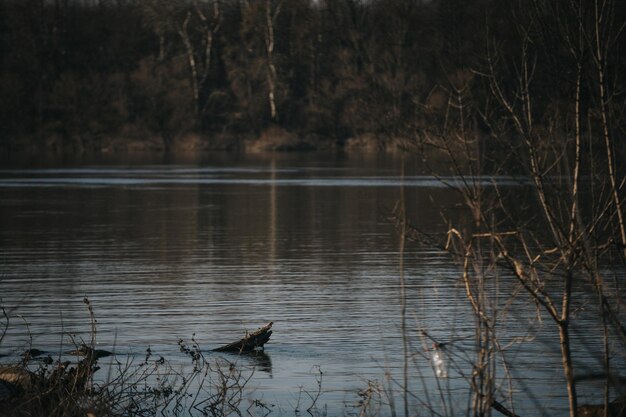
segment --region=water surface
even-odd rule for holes
[[[260,398],[289,415],[310,398],[297,393],[316,391],[319,368],[323,373],[323,391],[318,403],[328,415],[356,414],[357,391],[376,380],[395,393],[395,411],[402,416],[401,391],[403,356],[400,279],[403,275],[406,286],[410,365],[411,408],[418,410],[421,401],[432,403],[441,412],[437,381],[423,350],[431,344],[420,335],[422,329],[438,340],[451,343],[448,354],[462,370],[471,354],[474,322],[460,284],[458,267],[437,249],[407,244],[401,261],[399,236],[391,215],[396,204],[403,199],[411,222],[432,233],[445,230],[446,219],[468,217],[459,207],[459,196],[451,189],[461,181],[459,177],[431,177],[418,162],[389,157],[354,158],[311,154],[245,158],[232,156],[180,161],[113,161],[66,164],[7,164],[0,172],[0,279],[2,303],[12,315],[9,330],[0,347],[3,353],[16,354],[30,346],[57,353],[71,336],[89,339],[89,318],[82,299],[89,297],[98,320],[98,346],[132,358],[142,358],[147,347],[160,356],[185,363],[176,341],[194,337],[206,351],[238,338],[244,332],[274,320],[274,334],[265,349],[266,356],[251,380],[249,398]],[[531,319],[534,313],[523,299],[513,302],[503,340],[512,342],[507,352],[514,381],[517,409],[535,415],[563,415],[565,389],[559,365],[558,345],[549,322],[540,325]],[[450,415],[461,415],[467,403],[467,379],[453,371],[442,386],[454,393],[446,409]],[[523,187],[528,183],[512,177],[481,177],[482,186]],[[601,343],[590,337],[584,340],[586,361],[594,362]],[[516,289],[512,280],[506,280],[498,290],[507,296]],[[580,326],[596,329],[596,322],[591,317]],[[381,414],[389,416],[391,407],[386,407]]]

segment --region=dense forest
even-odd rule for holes
[[[493,135],[503,106],[493,88],[496,78],[504,96],[533,95],[535,126],[566,133],[569,127],[558,122],[558,113],[570,109],[578,85],[581,109],[590,121],[600,115],[602,106],[610,102],[614,133],[623,133],[625,73],[623,24],[626,18],[626,3],[609,1],[427,0],[0,0],[0,147],[12,149],[30,148],[82,150],[137,146],[168,150],[184,144],[193,148],[237,148],[244,139],[298,138],[289,145],[316,148],[357,143],[380,148],[436,130],[431,136],[445,133],[446,126],[463,124],[463,130],[484,136]],[[599,28],[595,24],[599,6],[604,17]],[[520,83],[520,77],[530,75],[533,83]],[[606,87],[605,97],[598,96],[598,85]],[[596,31],[604,42],[595,49]],[[531,86],[532,91],[519,91],[522,84]],[[598,58],[602,63],[602,74],[596,71]]]

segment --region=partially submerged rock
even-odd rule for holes
[[[29,386],[32,382],[33,378],[33,374],[29,371],[23,367],[19,366],[0,366],[0,380],[21,386]]]
[[[32,373],[23,367],[19,366],[0,366],[0,402],[8,400],[18,395],[21,391],[26,389],[32,385],[34,377]]]
[[[35,358],[36,358],[47,353],[47,352],[34,348],[32,348],[25,351],[22,356],[26,359]]]

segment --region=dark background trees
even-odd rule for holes
[[[525,8],[535,7],[529,2],[485,0],[318,0],[0,0],[0,144],[19,147],[25,141],[41,146],[52,141],[63,146],[100,148],[105,138],[119,138],[124,141],[158,137],[165,150],[186,134],[199,134],[209,142],[215,136],[256,137],[270,127],[286,130],[302,137],[330,139],[339,144],[352,137],[365,137],[381,146],[445,119],[452,90],[468,87],[483,106],[489,93],[475,76],[486,69],[488,52],[497,50],[499,62],[516,59],[524,40],[517,25]],[[549,52],[536,58],[535,85],[545,88],[545,107],[570,93],[571,85],[554,84],[555,74],[576,70],[567,46],[548,32],[559,28],[554,19],[572,19],[564,14],[555,17],[553,8],[548,7],[533,14],[544,30],[542,51]],[[618,26],[625,19],[625,8],[618,5],[613,14]],[[613,78],[624,67],[621,59],[615,67],[606,69]]]

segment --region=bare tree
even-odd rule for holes
[[[532,7],[514,10],[519,41],[516,59],[503,52],[504,44],[494,39],[487,53],[484,69],[475,70],[481,81],[473,87],[450,80],[451,87],[446,89],[449,99],[442,128],[418,131],[420,141],[434,146],[446,155],[460,183],[450,186],[459,191],[473,219],[473,225],[458,226],[451,223],[445,248],[460,262],[466,295],[476,317],[476,328],[488,329],[480,340],[478,352],[485,348],[488,354],[476,356],[476,367],[485,366],[498,351],[497,316],[486,314],[497,306],[481,284],[495,270],[506,270],[515,278],[530,300],[550,317],[558,336],[563,373],[565,378],[570,417],[579,415],[578,383],[581,375],[577,372],[571,327],[574,320],[573,310],[581,305],[574,288],[586,288],[594,293],[605,340],[604,364],[607,381],[603,412],[608,413],[611,374],[608,338],[615,336],[621,339],[623,348],[626,344],[619,293],[607,283],[606,270],[623,266],[625,241],[622,187],[625,180],[616,170],[616,151],[613,124],[619,125],[616,100],[624,75],[614,70],[612,83],[607,81],[607,66],[617,55],[618,40],[623,34],[624,22],[614,23],[616,3],[611,0],[588,2],[580,0],[564,0],[555,2],[533,2]],[[533,200],[528,200],[531,210],[520,213],[516,206],[518,197],[509,196],[495,184],[488,191],[481,180],[486,164],[498,173],[502,169],[527,175]],[[488,415],[485,405],[492,405],[493,384],[472,383],[475,394],[474,415]],[[512,154],[515,167],[498,164],[480,151],[486,141],[503,149],[505,159]],[[483,137],[465,121],[477,120],[489,128],[488,136]],[[593,202],[585,204],[582,192],[593,193]],[[485,86],[490,90],[490,96],[481,96],[476,90]],[[467,118],[467,112],[474,112],[475,118]],[[477,399],[487,399],[483,406]],[[555,50],[564,55],[553,56]]]
[[[212,67],[212,54],[214,39],[221,26],[222,20],[219,1],[214,1],[208,6],[211,10],[211,15],[204,11],[198,0],[194,0],[193,5],[193,10],[188,11],[182,23],[176,22],[176,30],[184,44],[190,71],[190,77],[197,116],[201,115],[205,109],[208,102],[206,93],[207,85]],[[198,46],[194,45],[190,32],[189,26],[193,15],[198,18],[196,29],[200,34],[200,39]]]
[[[163,63],[166,58],[167,48],[166,39],[174,34],[182,41],[182,50],[189,69],[189,79],[195,111],[196,120],[200,120],[208,105],[210,94],[210,77],[214,64],[214,48],[215,38],[220,30],[223,21],[220,2],[217,0],[206,3],[195,0],[191,3],[179,0],[174,1],[151,0],[140,3],[143,16],[148,26],[150,26],[159,39],[159,45],[158,62]]]
[[[278,112],[276,104],[276,91],[277,73],[274,59],[275,38],[274,27],[281,10],[282,2],[278,2],[278,4],[272,8],[272,0],[265,0],[265,42],[267,58],[267,73],[268,95],[268,100],[270,108],[270,116],[272,121],[274,122],[278,120]]]

